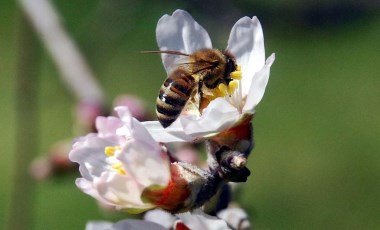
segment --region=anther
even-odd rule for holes
[[[126,174],[125,170],[124,170],[121,162],[117,162],[118,163],[114,163],[112,166],[112,168],[119,172],[120,174],[124,175]]]
[[[236,68],[236,70],[230,73],[230,77],[237,80],[241,80],[242,76],[241,70],[241,66],[239,65],[237,65]]]
[[[234,79],[239,80],[242,78],[242,75],[241,71],[234,71],[230,73],[230,77]]]
[[[238,81],[236,80],[234,80],[230,82],[227,89],[228,90],[228,94],[230,95],[234,93],[238,86]]]
[[[106,146],[108,147],[105,147],[104,153],[108,156],[113,156],[115,152],[115,148],[111,146]]]
[[[220,96],[225,96],[227,91],[227,86],[225,84],[221,83],[220,85],[219,83],[218,89],[222,95]]]
[[[111,146],[107,146],[107,148],[106,146],[104,152],[108,157],[109,155],[109,157],[114,155],[116,151],[121,149],[120,146],[114,146],[116,147]]]

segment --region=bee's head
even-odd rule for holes
[[[224,78],[227,84],[227,86],[229,82],[233,80],[230,75],[231,73],[237,70],[237,65],[234,57],[228,52],[224,52],[224,54],[226,58],[225,74]]]

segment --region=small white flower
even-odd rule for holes
[[[235,229],[246,230],[251,229],[251,224],[248,217],[247,213],[242,209],[238,207],[230,207],[228,208],[223,210],[218,213],[217,215],[220,219],[224,220],[231,226]]]
[[[224,220],[220,219],[216,218],[218,217],[211,216],[205,213],[200,209],[197,209],[192,212],[188,212],[179,214],[176,215],[180,218],[180,221],[190,229],[195,229],[214,230],[227,230],[231,229]]]
[[[74,144],[69,156],[70,160],[79,163],[79,168],[82,178],[76,179],[76,185],[84,192],[95,198],[101,202],[114,207],[119,210],[124,210],[132,212],[139,212],[156,207],[153,203],[144,202],[141,197],[144,189],[153,186],[164,188],[169,183],[170,177],[170,163],[166,155],[162,154],[162,150],[159,144],[153,139],[145,128],[136,119],[132,118],[126,107],[117,107],[116,110],[119,117],[98,117],[96,121],[96,126],[98,133],[88,134],[87,136],[79,138]]]
[[[110,222],[106,221],[91,221],[86,224],[86,226],[85,230],[165,230],[167,229],[158,224],[152,222],[140,220],[130,219],[126,219],[128,220],[122,220],[115,223]]]
[[[144,216],[144,220],[140,220],[128,219],[119,221],[116,223],[105,221],[91,221],[86,224],[86,230],[153,230],[176,229],[174,230],[187,229],[218,230],[227,230],[231,229],[223,219],[219,219],[216,217],[208,215],[201,210],[202,209],[197,209],[192,212],[188,212],[175,215],[169,213],[158,209],[147,211]],[[240,225],[233,229],[239,229]],[[246,227],[241,229],[247,229]]]
[[[218,219],[217,217],[211,216],[205,213],[200,209],[196,209],[191,212],[180,213],[175,215],[169,213],[159,209],[155,209],[146,212],[144,216],[144,220],[153,222],[159,224],[163,226],[167,229],[191,229],[214,230],[226,230],[230,229],[228,226],[226,221],[222,219]]]
[[[164,211],[160,209],[152,209],[154,210],[150,210],[145,213],[143,218],[144,220],[153,222],[159,224],[167,229],[171,229],[173,227],[174,223],[177,219],[176,216],[168,212]]]
[[[182,113],[174,123],[168,127],[164,129],[157,120],[143,123],[155,139],[160,142],[191,141],[214,135],[224,130],[232,127],[245,115],[251,115],[255,113],[256,107],[263,97],[270,73],[270,68],[275,58],[273,53],[265,62],[265,54],[263,33],[261,25],[257,18],[243,17],[236,22],[231,31],[226,50],[236,58],[236,63],[241,69],[241,80],[238,81],[237,89],[230,95],[214,99],[210,103],[204,110],[197,113]],[[205,29],[201,26],[186,12],[182,10],[176,10],[171,16],[165,15],[158,21],[156,32],[157,41],[160,50],[172,50],[190,54],[202,48],[212,48],[211,40]],[[163,53],[161,56],[165,68],[168,74],[173,67],[180,62],[180,56]]]

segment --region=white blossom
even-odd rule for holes
[[[232,127],[237,123],[246,115],[251,115],[256,112],[256,108],[263,96],[267,85],[270,73],[270,68],[275,59],[274,53],[265,62],[265,53],[263,31],[260,23],[257,17],[243,17],[236,22],[231,31],[226,50],[236,58],[236,63],[239,67],[241,72],[241,78],[238,82],[236,90],[230,95],[219,97],[211,101],[204,110],[193,113],[181,113],[177,120],[167,128],[163,128],[158,121],[151,121],[143,123],[155,139],[160,142],[171,142],[192,141],[215,135],[224,130]],[[157,25],[156,34],[158,45],[161,51],[170,50],[190,54],[200,49],[207,48],[212,48],[211,40],[206,30],[195,21],[186,11],[181,10],[177,10],[171,15],[165,15],[159,20]],[[177,65],[181,58],[179,55],[174,55],[163,53],[161,55],[164,67],[168,74]]]
[[[76,179],[76,185],[84,192],[103,203],[114,207],[119,210],[125,210],[131,212],[139,212],[156,207],[153,203],[144,202],[141,197],[144,189],[153,186],[164,188],[170,180],[170,164],[167,155],[163,154],[160,145],[153,139],[145,128],[135,119],[131,117],[127,107],[117,107],[116,110],[119,117],[98,117],[96,121],[96,126],[98,133],[89,134],[76,140],[69,155],[70,160],[79,163],[79,168],[82,178]]]

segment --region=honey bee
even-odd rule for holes
[[[164,53],[172,55],[180,55],[185,56],[186,62],[176,64],[175,68],[171,71],[161,87],[156,102],[156,111],[158,120],[164,128],[170,126],[178,117],[189,102],[195,103],[195,97],[198,97],[198,107],[201,112],[202,104],[206,100],[206,96],[213,95],[215,89],[221,84],[228,86],[233,79],[230,74],[238,70],[235,59],[229,52],[217,50],[218,49],[202,49],[190,54],[188,54],[175,51],[157,51],[157,53]]]

